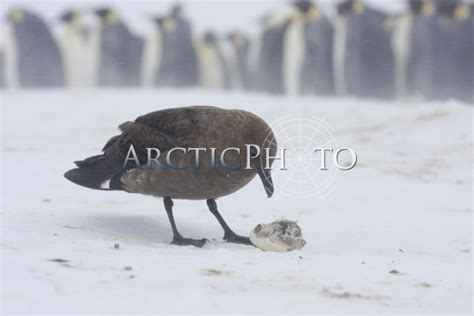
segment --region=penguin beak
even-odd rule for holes
[[[274,188],[272,179],[271,174],[271,170],[258,167],[257,170],[259,176],[261,180],[269,199],[272,196],[274,192]]]

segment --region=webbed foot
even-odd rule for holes
[[[193,246],[200,248],[204,246],[208,240],[206,239],[197,239],[185,238],[181,236],[174,236],[173,240],[172,240],[171,244],[182,246],[192,245]]]
[[[234,233],[227,233],[226,235],[225,233],[224,240],[226,240],[228,242],[232,243],[249,245],[253,245],[249,238],[250,237],[246,237],[238,235]]]

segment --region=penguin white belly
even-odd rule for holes
[[[248,60],[249,65],[249,69],[255,71],[258,69],[258,65],[261,53],[262,41],[262,34],[260,33],[252,39],[249,51]],[[252,76],[255,76],[255,73],[252,73]]]
[[[304,57],[305,46],[304,37],[304,21],[300,19],[297,19],[290,24],[285,35],[284,44],[284,72],[285,92],[289,95],[299,95],[301,92],[301,84],[300,79],[301,69]]]
[[[19,87],[18,72],[17,70],[18,68],[17,48],[16,39],[13,29],[9,27],[5,27],[5,53],[4,57],[5,59],[4,63],[5,65],[4,74],[6,83],[6,87],[10,89],[14,89]]]
[[[334,33],[333,56],[334,82],[337,95],[346,95],[345,69],[346,43],[346,22],[345,18],[337,17],[334,23]]]
[[[242,90],[243,84],[240,74],[241,69],[239,69],[237,51],[236,53],[237,48],[232,48],[232,51],[229,53],[227,58],[230,72],[230,82],[232,89],[238,90]]]
[[[407,80],[406,70],[409,56],[410,52],[411,36],[411,31],[413,23],[413,17],[410,15],[406,15],[401,17],[395,30],[393,38],[393,49],[395,57],[396,67],[396,89],[398,98],[407,96],[406,80]]]
[[[204,88],[219,89],[224,87],[224,75],[222,67],[219,60],[218,52],[214,49],[204,44],[199,47],[198,52],[199,59],[200,81],[200,85]]]
[[[158,69],[161,56],[161,32],[156,28],[152,33],[150,37],[147,41],[145,46],[142,64],[142,82],[144,82],[145,86],[153,86],[156,73]]]
[[[87,67],[87,72],[88,76],[87,80],[88,82],[88,86],[96,86],[98,81],[98,71],[100,63],[100,47],[101,39],[102,27],[100,24],[91,31],[90,41],[88,41],[87,50],[86,48],[87,54],[87,58],[89,67]]]
[[[83,87],[87,86],[87,75],[88,65],[86,44],[79,29],[71,29],[66,31],[62,40],[61,45],[63,58],[65,69],[67,84],[70,87]]]

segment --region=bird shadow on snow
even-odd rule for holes
[[[96,215],[83,218],[82,226],[88,227],[96,233],[100,234],[106,239],[108,239],[142,245],[161,244],[170,244],[172,237],[172,233],[168,221],[163,218],[155,219],[150,216],[138,215]],[[194,226],[190,224],[180,223],[178,229],[184,236],[192,238],[205,238],[212,239],[214,234],[209,234],[213,229],[204,227],[200,224]],[[210,236],[203,236],[207,234]]]
[[[84,226],[89,227],[96,233],[102,234],[104,238],[110,239],[123,240],[129,242],[140,244],[161,243],[168,243],[171,238],[171,231],[168,223],[161,222],[150,217],[137,215],[96,215],[83,218]]]

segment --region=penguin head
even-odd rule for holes
[[[472,13],[472,8],[467,5],[463,3],[461,3],[457,5],[454,11],[454,18],[457,20],[464,20],[469,17]]]
[[[99,8],[94,11],[94,12],[99,18],[104,19],[106,16],[111,10],[110,8],[102,7],[103,8]]]
[[[307,13],[313,6],[314,4],[309,0],[294,0],[293,3],[293,4],[299,11],[303,13]]]
[[[116,12],[112,9],[105,7],[104,7],[96,10],[95,11],[96,15],[100,18],[103,23],[108,25],[115,24],[117,21],[118,23],[118,16]]]
[[[165,18],[166,17],[158,16],[152,16],[150,17],[155,24],[159,27],[161,27],[163,23],[163,21]]]
[[[395,18],[392,16],[389,15],[385,17],[383,23],[383,28],[387,31],[392,31],[395,27]]]
[[[65,12],[60,16],[60,21],[65,23],[74,24],[79,24],[81,19],[81,15],[79,11],[75,10],[69,10]]]
[[[17,23],[21,21],[24,17],[24,12],[22,9],[18,8],[11,10],[7,16],[7,20],[12,23]]]
[[[207,44],[215,44],[217,41],[217,37],[215,33],[211,31],[207,31],[204,35],[204,42]]]
[[[295,6],[299,13],[301,13],[306,21],[320,18],[321,17],[321,13],[320,9],[318,5],[310,1],[302,1],[298,0],[293,2],[294,6]]]
[[[353,0],[352,2],[352,6],[351,8],[353,13],[357,14],[362,12],[364,9],[364,4],[362,0]]]
[[[318,19],[322,16],[322,13],[318,5],[314,4],[313,3],[309,9],[306,14],[306,18],[307,20]]]
[[[411,12],[416,15],[418,15],[422,12],[421,11],[423,4],[423,0],[408,0],[408,4]]]
[[[431,1],[423,1],[421,9],[421,15],[425,16],[429,16],[433,15],[436,11],[436,7],[435,2]]]
[[[262,26],[264,27],[268,25],[270,20],[271,20],[271,14],[269,13],[265,13],[265,14],[258,18],[258,23]]]
[[[236,47],[241,47],[247,40],[245,36],[240,32],[237,31],[230,33],[227,37],[227,39]]]
[[[166,16],[168,17],[163,17],[159,18],[159,22],[158,22],[160,27],[163,31],[168,32],[173,31],[176,26],[176,22],[175,18],[171,16]]]
[[[180,3],[176,3],[171,9],[171,11],[170,15],[175,18],[176,18],[182,15],[183,9],[182,5]]]
[[[353,0],[345,0],[337,4],[337,10],[338,14],[343,16],[348,15],[352,13],[352,10]]]
[[[441,14],[442,16],[449,17],[453,17],[456,6],[460,3],[456,0],[436,0],[435,4],[437,13]]]

